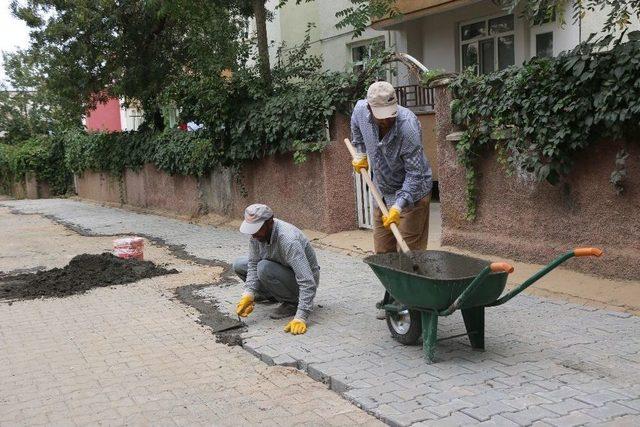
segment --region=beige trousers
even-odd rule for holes
[[[427,195],[416,203],[413,207],[403,209],[400,216],[400,220],[398,227],[410,250],[425,250],[427,246],[429,226],[429,215],[430,195]],[[382,211],[378,208],[374,208],[374,249],[375,253],[379,253],[396,252],[398,249],[396,240],[391,230],[386,228],[382,224]]]

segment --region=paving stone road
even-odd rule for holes
[[[640,319],[627,313],[612,312],[560,301],[521,295],[503,306],[487,309],[486,352],[473,352],[464,337],[440,342],[438,349],[438,363],[429,365],[422,359],[421,347],[405,347],[392,340],[384,322],[375,320],[374,304],[381,297],[382,289],[368,267],[357,258],[319,249],[318,256],[321,267],[321,282],[307,335],[295,337],[282,332],[283,321],[270,321],[266,315],[270,307],[258,306],[247,322],[248,330],[243,336],[245,349],[269,364],[295,366],[389,424],[396,425],[574,425],[606,423],[636,425],[640,424]],[[98,234],[138,233],[159,238],[172,245],[183,245],[186,252],[198,257],[229,262],[246,251],[246,238],[232,230],[190,224],[176,220],[66,200],[1,201],[20,212],[45,214]],[[212,286],[201,291],[203,298],[215,298],[230,314],[241,291],[240,283],[232,279],[232,286]],[[443,337],[465,331],[461,317],[457,314],[441,319],[439,333]]]
[[[144,252],[147,258],[177,268],[181,273],[142,280],[134,284],[94,289],[84,294],[61,298],[0,303],[0,426],[70,425],[225,426],[268,425],[382,425],[382,423],[301,372],[292,368],[265,365],[241,348],[217,343],[210,331],[196,323],[197,315],[194,310],[172,298],[174,289],[187,283],[210,283],[212,276],[220,274],[221,268],[198,265],[174,258],[166,250],[147,245]],[[99,253],[110,248],[112,239],[81,237],[42,217],[10,215],[0,206],[0,271],[12,271],[15,266],[48,268],[64,266],[71,257],[80,253]]]

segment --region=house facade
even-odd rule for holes
[[[88,131],[101,132],[135,131],[142,124],[143,118],[143,112],[133,107],[125,107],[123,101],[116,98],[110,98],[106,103],[98,103],[95,109],[88,111],[86,115],[83,119],[83,123]]]
[[[372,26],[381,32],[395,32],[396,50],[409,53],[430,69],[438,69],[448,72],[459,72],[471,66],[476,66],[479,73],[489,73],[514,65],[519,65],[534,57],[550,57],[573,48],[582,41],[586,41],[591,33],[600,34],[607,18],[607,9],[590,11],[575,21],[573,5],[569,5],[563,14],[546,22],[532,23],[524,19],[519,10],[510,14],[490,0],[398,0],[397,5],[401,14],[395,18],[376,20]],[[636,19],[629,30],[640,29]]]
[[[354,38],[352,29],[348,28],[338,30],[335,26],[337,20],[336,13],[353,5],[347,0],[327,0],[296,4],[293,0],[280,8],[276,8],[280,0],[268,0],[265,4],[273,19],[267,22],[267,32],[270,43],[270,57],[272,64],[276,61],[278,47],[284,43],[286,49],[299,44],[303,41],[308,28],[311,46],[309,53],[322,56],[325,70],[341,71],[351,68],[363,67],[367,58],[375,49],[392,48],[395,42],[392,32],[376,30],[370,27],[361,35]],[[248,35],[255,34],[255,23],[252,19],[249,24]]]

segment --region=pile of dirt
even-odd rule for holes
[[[153,262],[130,259],[121,259],[109,253],[97,254],[84,254],[74,257],[65,268],[59,268],[27,274],[22,274],[0,277],[0,299],[17,300],[47,297],[65,297],[71,295],[83,293],[93,288],[130,283],[143,279],[162,275],[178,273],[175,269],[168,270],[164,268],[156,266]]]

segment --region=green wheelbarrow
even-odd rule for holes
[[[393,338],[400,343],[407,345],[416,345],[422,337],[425,358],[430,362],[435,362],[438,316],[447,316],[458,310],[461,310],[467,333],[445,338],[448,339],[468,335],[472,349],[484,350],[485,325],[484,316],[485,307],[497,306],[505,303],[567,260],[575,256],[602,256],[602,250],[595,248],[579,248],[557,258],[520,285],[503,295],[509,273],[514,270],[508,263],[494,263],[463,255],[442,251],[420,251],[412,252],[412,257],[423,269],[424,275],[416,274],[410,266],[403,266],[401,255],[397,253],[378,254],[365,258],[364,262],[370,266],[385,288],[388,294],[378,306],[386,311],[387,324]]]

